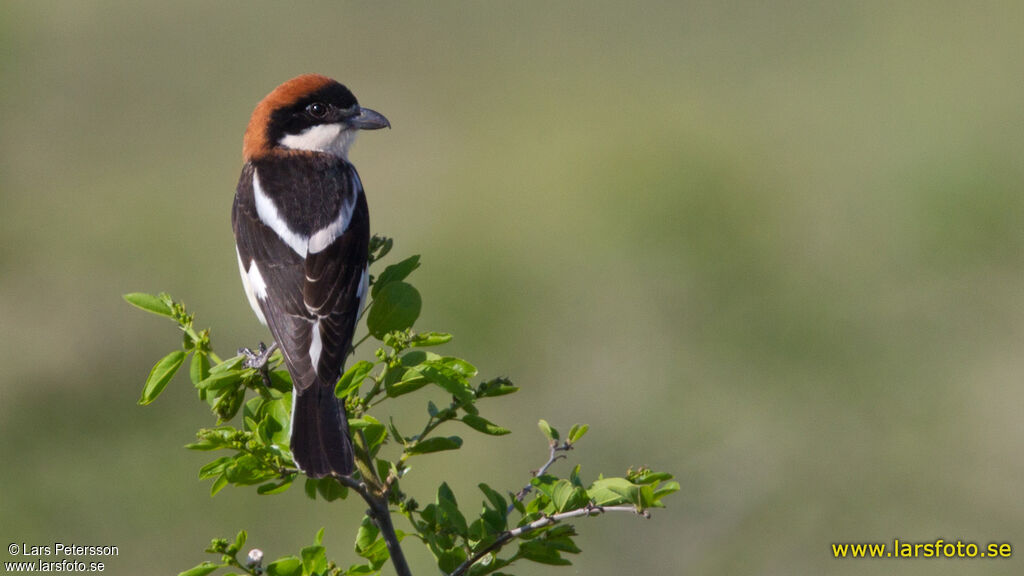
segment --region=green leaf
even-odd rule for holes
[[[485,508],[477,519],[472,522],[469,527],[469,538],[471,547],[478,550],[490,543],[495,542],[496,536],[507,529],[506,515],[490,508]]]
[[[257,493],[261,495],[269,495],[282,493],[288,490],[293,482],[294,478],[295,477],[291,476],[281,480],[260,485],[257,489]]]
[[[211,486],[211,497],[215,496],[216,494],[229,484],[226,474],[221,474],[214,482]]]
[[[154,366],[149,375],[145,384],[144,389],[138,403],[141,405],[148,405],[156,399],[166,386],[185,360],[186,354],[185,350],[176,350],[163,358]]]
[[[240,368],[245,358],[243,355],[236,355],[236,356],[229,358],[210,368],[210,374],[215,374],[231,370],[235,370]]]
[[[589,429],[589,426],[585,424],[581,425],[576,423],[571,429],[568,435],[568,439],[567,440],[570,444],[574,444],[586,434]]]
[[[580,488],[575,486],[567,480],[561,479],[555,485],[551,493],[551,500],[557,512],[561,512],[573,510],[584,507],[590,502],[586,492]]]
[[[383,258],[389,253],[393,246],[393,239],[375,234],[370,238],[368,253],[368,259],[371,264]]]
[[[197,442],[184,445],[186,449],[201,451],[211,451],[225,448],[228,446],[203,438]]]
[[[555,429],[550,426],[546,420],[541,419],[538,424],[540,429],[550,441],[555,442],[559,441],[559,433]]]
[[[155,314],[170,318],[174,317],[173,309],[163,298],[145,293],[131,293],[123,295],[123,298],[130,304],[145,311]]]
[[[269,372],[269,376],[271,383],[271,387],[283,393],[291,392],[293,386],[290,374],[286,370],[280,369],[282,370],[274,370]]]
[[[431,382],[422,374],[417,366],[409,369],[397,368],[401,373],[401,377],[398,382],[388,383],[386,387],[388,397],[396,397],[418,390]],[[389,375],[398,374],[395,372],[390,372]]]
[[[218,428],[212,429],[201,429],[197,434],[199,442],[192,444],[186,445],[186,448],[197,450],[213,450],[231,447],[235,435],[238,431],[230,425]]]
[[[548,474],[544,474],[530,479],[530,484],[536,488],[545,498],[538,498],[532,501],[533,502],[543,501],[543,506],[547,504],[553,496],[553,492],[556,485],[560,480],[555,476]]]
[[[404,445],[406,441],[404,437],[400,433],[393,421],[393,417],[389,417],[388,430],[394,440],[398,443]]]
[[[581,468],[580,464],[576,464],[573,469],[570,473],[569,480],[574,486],[583,487],[583,485],[579,475]]]
[[[494,490],[488,485],[485,483],[478,484],[479,489],[483,492],[493,507],[497,510],[503,513],[507,510],[508,506],[507,500],[501,494]]]
[[[420,314],[422,302],[419,292],[412,285],[402,282],[392,282],[383,287],[375,298],[367,318],[367,325],[371,334],[376,338],[380,340],[389,332],[411,328]]]
[[[352,565],[342,573],[345,576],[375,576],[379,574],[379,571],[371,566],[366,564],[361,564],[359,565]]]
[[[389,460],[379,458],[375,459],[376,470],[379,477],[385,479],[392,475],[397,479],[399,477],[398,470],[394,463]]]
[[[423,332],[421,333],[417,333],[409,342],[410,346],[415,347],[427,347],[440,345],[451,341],[452,335],[447,333],[433,332]]]
[[[678,482],[672,481],[674,482],[669,482],[660,487],[656,488],[653,493],[654,500],[658,502],[664,497],[680,490],[680,486]]]
[[[365,437],[367,444],[367,448],[371,450],[383,441],[386,437],[386,427],[375,418],[365,413],[361,418],[349,420],[349,426],[351,431],[362,431]]]
[[[197,351],[193,353],[190,365],[190,378],[194,385],[209,377],[210,365],[210,360],[206,352]]]
[[[372,545],[379,535],[379,529],[373,521],[368,516],[364,516],[361,522],[357,535],[355,546],[355,551],[362,556],[361,551],[365,550]]]
[[[238,552],[244,545],[247,539],[247,532],[244,530],[240,530],[236,537],[235,541],[229,550],[231,550],[234,552]]]
[[[258,422],[256,429],[259,437],[268,443],[287,445],[290,433],[290,405],[291,395],[267,401],[261,397],[250,399],[246,404],[246,418],[255,418]]]
[[[561,557],[559,551],[549,543],[539,540],[530,540],[521,542],[518,553],[521,556],[532,561],[549,565],[571,565],[570,561]]]
[[[206,464],[199,469],[199,478],[202,479],[210,478],[221,474],[234,460],[236,456],[224,456]]]
[[[595,481],[587,491],[589,497],[597,506],[627,504],[633,504],[640,508],[644,506],[641,486],[634,484],[623,478],[602,478]],[[649,489],[649,486],[644,486]]]
[[[212,373],[206,378],[195,385],[197,389],[209,391],[214,391],[224,389],[236,385],[244,379],[245,371],[227,371]]]
[[[329,477],[318,479],[316,490],[325,501],[329,502],[340,499],[345,499],[348,493],[348,488],[340,484],[336,479]]]
[[[443,501],[454,502],[456,501],[454,493],[450,487],[446,482],[442,482],[438,489],[436,497],[437,504]]]
[[[423,365],[421,364],[407,369],[400,367],[394,369],[390,372],[388,380],[391,380],[389,390],[389,396],[398,396],[420,388],[432,381],[423,374]]]
[[[398,263],[388,266],[377,278],[371,290],[371,295],[374,299],[383,288],[389,284],[402,281],[412,273],[419,265],[420,255],[414,255]]]
[[[357,535],[355,546],[355,550],[358,555],[371,561],[371,566],[379,569],[389,557],[389,554],[385,540],[379,536],[380,532],[375,523],[369,517],[364,516],[361,522]]]
[[[461,548],[452,548],[435,552],[435,557],[439,568],[444,574],[448,574],[452,572],[468,558],[465,550]]]
[[[355,431],[364,430],[371,427],[383,425],[375,418],[366,414],[363,417],[357,418],[350,418],[348,421],[350,431]]]
[[[306,495],[309,499],[315,500],[316,498],[318,483],[317,479],[306,477],[304,484],[304,491]]]
[[[482,576],[494,573],[492,576],[513,576],[506,573],[496,571],[513,563],[510,560],[499,558],[498,559],[494,553],[490,553],[472,566],[469,572],[469,576]]]
[[[480,397],[495,397],[510,394],[520,390],[509,381],[503,378],[498,378],[493,380],[481,383],[478,388],[476,394]]]
[[[409,368],[413,368],[418,366],[429,360],[438,360],[444,357],[432,352],[423,350],[412,350],[405,353],[401,356],[401,366]]]
[[[304,547],[301,551],[303,574],[312,576],[321,574],[325,572],[327,568],[327,561],[324,547],[320,545]]]
[[[573,542],[572,537],[577,535],[575,529],[572,525],[564,524],[553,527],[543,533],[541,537],[548,545],[561,552],[577,553],[581,552],[580,548]]]
[[[345,398],[351,394],[358,395],[360,386],[365,379],[375,367],[374,363],[363,360],[355,363],[342,375],[335,388],[335,393],[338,398]]]
[[[453,365],[442,360],[438,361],[431,360],[424,363],[418,369],[425,377],[454,396],[464,405],[470,405],[475,400],[475,396],[465,380],[465,376],[455,369]]]
[[[234,388],[216,397],[216,400],[212,408],[218,417],[218,423],[225,422],[234,418],[242,404],[245,396],[245,388]]]
[[[627,479],[636,484],[657,484],[674,478],[671,474],[662,472],[655,472],[646,468],[642,467],[635,471],[631,470],[627,475]]]
[[[471,414],[465,414],[461,420],[470,427],[485,434],[498,436],[508,434],[512,431],[494,424],[482,417]]]
[[[461,438],[457,436],[451,436],[449,437],[439,437],[429,438],[406,447],[405,452],[410,455],[430,453],[449,450],[454,450],[460,448],[463,442]]]
[[[302,562],[298,557],[292,556],[288,556],[276,560],[266,567],[266,572],[267,576],[301,576],[303,567]]]
[[[436,502],[438,512],[437,521],[442,529],[466,537],[468,532],[468,524],[463,514],[459,511],[454,494],[447,483],[443,482],[439,488],[437,493]]]
[[[449,368],[453,371],[459,374],[468,382],[468,379],[475,377],[478,373],[478,369],[474,365],[463,359],[455,357],[445,356],[446,357],[430,358],[427,364],[440,364]]]
[[[178,576],[205,576],[213,572],[222,567],[223,566],[209,561],[206,561],[186,571],[179,573]]]
[[[251,454],[243,454],[235,458],[234,463],[224,470],[229,481],[234,484],[243,485],[250,485],[262,483],[277,476],[276,470],[269,469],[255,456]]]

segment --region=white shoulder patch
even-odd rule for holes
[[[314,233],[310,238],[308,244],[308,253],[313,254],[321,252],[329,246],[339,237],[345,233],[351,221],[356,202],[356,196],[362,191],[356,188],[350,198],[343,202],[336,218],[332,223]]]
[[[307,254],[309,238],[291,230],[280,214],[272,199],[263,191],[259,181],[258,172],[253,170],[253,183],[254,197],[258,218],[269,227],[290,247],[304,259]]]

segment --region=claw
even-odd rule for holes
[[[276,342],[272,343],[270,347],[261,342],[259,344],[256,352],[248,348],[243,348],[239,349],[239,353],[245,356],[246,358],[243,364],[246,368],[252,368],[262,373],[264,382],[269,386],[269,377],[267,373],[267,362],[278,346]]]
[[[264,343],[260,342],[256,353],[248,348],[240,348],[239,353],[244,355],[246,358],[243,364],[247,368],[251,368],[257,370],[260,374],[263,382],[268,388],[272,385],[267,367],[267,363],[270,357],[278,347],[276,342],[272,343],[268,348]]]

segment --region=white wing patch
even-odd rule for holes
[[[253,293],[259,300],[265,300],[267,296],[267,286],[259,268],[254,260],[251,260],[248,274]]]
[[[279,140],[279,144],[290,149],[324,152],[338,157],[347,159],[348,150],[355,138],[357,130],[349,128],[340,123],[315,125],[297,134],[287,134]]]
[[[259,305],[258,299],[265,299],[267,294],[266,289],[266,284],[255,262],[251,260],[249,269],[247,272],[236,247],[236,253],[238,256],[239,269],[244,289],[251,307],[261,323],[265,325],[267,324],[265,317]]]
[[[322,339],[320,331],[320,321],[318,320],[311,324],[312,335],[309,353],[313,369],[318,372],[319,361],[322,351]]]
[[[258,172],[253,170],[253,186],[255,203],[258,216],[263,223],[269,227],[290,247],[303,258],[306,258],[309,238],[293,231],[281,216],[274,202],[263,190],[259,181]]]

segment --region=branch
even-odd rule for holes
[[[560,451],[567,451],[572,449],[572,445],[568,442],[564,442],[560,445],[554,441],[550,441],[550,447],[549,458],[545,464],[539,469],[532,472],[532,477],[536,478],[545,474],[550,467],[558,460],[567,457],[564,455],[555,455]],[[527,495],[532,491],[532,484],[528,484],[515,494],[515,501],[522,502]],[[506,513],[509,514],[514,510],[514,502],[508,506]]]
[[[359,340],[352,345],[351,349],[354,351],[357,347],[368,339],[369,339],[372,334],[368,332],[366,335],[365,335]],[[362,313],[360,313],[360,318],[362,315]],[[364,309],[364,313],[365,311],[367,309]],[[369,307],[368,305],[367,310]]]
[[[498,551],[508,543],[516,538],[526,535],[538,529],[574,518],[595,516],[608,512],[631,512],[649,518],[649,512],[639,510],[633,506],[598,506],[591,503],[584,507],[576,510],[546,516],[528,524],[502,533],[494,542],[482,550],[474,554],[447,576],[462,576],[467,573],[470,567],[488,554]]]
[[[386,496],[379,497],[372,493],[364,483],[357,481],[349,476],[332,475],[343,485],[358,493],[369,506],[367,514],[378,527],[385,542],[393,565],[398,576],[413,576],[400,545],[398,537],[392,522],[388,502]]]

